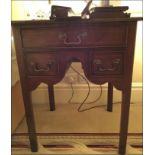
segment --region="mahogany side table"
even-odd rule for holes
[[[123,155],[125,154],[128,128],[129,110],[130,104],[131,88],[134,53],[137,21],[143,19],[134,17],[124,17],[122,18],[105,18],[83,19],[74,21],[70,20],[62,21],[39,20],[33,21],[12,21],[12,25],[15,42],[16,51],[22,89],[28,129],[31,149],[34,152],[38,151],[38,147],[36,131],[33,110],[31,100],[31,91],[35,89],[42,82],[49,85],[49,92],[53,90],[51,86],[61,81],[65,74],[67,69],[71,63],[77,61],[81,62],[86,76],[91,82],[98,84],[103,84],[109,81],[109,92],[113,86],[122,92],[121,119],[120,128],[119,154]],[[54,110],[55,106],[50,108]],[[51,98],[52,102],[55,100]]]

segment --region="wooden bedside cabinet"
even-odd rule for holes
[[[38,146],[33,112],[31,100],[31,91],[35,89],[41,82],[46,83],[49,87],[49,91],[53,91],[52,86],[62,80],[71,62],[77,61],[81,62],[86,77],[92,82],[98,84],[109,82],[108,110],[111,111],[112,107],[111,101],[112,95],[112,87],[115,86],[118,90],[122,91],[122,103],[120,131],[119,154],[125,154],[126,142],[127,138],[129,113],[131,90],[132,73],[134,57],[134,51],[136,32],[137,21],[143,18],[136,18],[124,17],[122,18],[116,18],[82,19],[74,21],[70,20],[56,21],[13,21],[12,25],[14,36],[21,82],[24,101],[28,128],[31,148],[32,151],[38,151]],[[54,98],[50,98],[53,105],[52,110],[54,110]]]

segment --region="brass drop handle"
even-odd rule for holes
[[[76,40],[78,41],[68,41],[68,38],[67,33],[60,33],[58,37],[59,39],[63,39],[64,46],[65,45],[80,45],[82,42],[82,38],[86,37],[87,36],[87,32],[84,32],[79,34],[76,36]]]
[[[94,62],[95,66],[96,64],[97,66],[98,71],[103,72],[107,71],[111,71],[112,72],[117,70],[120,64],[120,59],[116,59],[112,61],[112,67],[110,68],[105,68],[103,62],[99,59],[95,59]]]
[[[44,65],[37,63],[32,62],[31,65],[33,69],[34,72],[46,72],[50,71],[50,70],[54,64],[54,61],[50,61],[52,62],[49,62],[45,65]]]

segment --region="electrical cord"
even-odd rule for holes
[[[74,68],[71,66],[71,69],[78,74],[84,79],[88,86],[88,92],[86,98],[83,100],[87,100],[87,99],[90,93],[90,85],[86,78],[81,74]],[[72,94],[70,99],[69,99],[68,103],[71,103],[71,101],[74,95],[73,91],[74,93],[74,91],[72,83],[71,84]]]
[[[79,72],[74,68],[71,66],[71,69],[74,71],[84,79],[88,86],[90,92],[90,85],[87,79],[81,74],[79,73],[81,72]],[[103,92],[102,87],[103,86],[99,85],[100,89],[100,95],[97,97],[98,98],[93,101],[89,102],[85,102],[85,104],[91,104],[96,102],[100,99],[102,95],[102,90]],[[74,95],[74,92],[73,85],[71,82],[72,95],[68,102],[68,103],[72,103],[69,101],[71,101]],[[87,99],[88,99],[88,98],[87,97]]]
[[[98,98],[91,102],[86,103],[86,101],[88,98],[90,94],[90,85],[87,79],[74,68],[71,66],[71,69],[77,73],[78,75],[79,73],[79,77],[80,76],[84,79],[88,86],[88,91],[87,95],[78,108],[78,112],[83,112],[97,107],[101,107],[102,106],[103,108],[103,105],[94,106],[89,108],[81,109],[84,104],[91,104],[96,102],[101,98],[102,94],[102,87],[100,84],[100,91],[101,89],[100,94],[98,97]],[[72,95],[70,99],[69,98],[69,103],[71,103],[71,101],[74,95],[74,91],[72,83],[71,82],[72,94]]]
[[[85,104],[91,104],[96,102],[101,98],[102,94],[102,90],[103,92],[102,87],[103,86],[99,85],[100,89],[100,95],[97,97],[98,98],[93,101],[89,102],[85,102]]]

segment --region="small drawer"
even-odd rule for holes
[[[52,76],[57,75],[59,68],[59,66],[56,53],[49,54],[45,53],[34,53],[36,54],[31,53],[30,54],[26,54],[26,66],[27,74],[30,76]]]
[[[96,24],[92,26],[89,27],[89,36],[88,43],[93,46],[111,47],[126,47],[127,45],[127,26],[126,24],[112,23],[114,24],[106,23],[102,24],[104,25],[100,24],[101,25]]]
[[[63,27],[63,25],[61,26],[53,26],[47,27],[41,28],[43,27],[31,28],[24,28],[21,30],[22,40],[22,44],[24,48],[36,48],[43,47],[41,48],[52,47],[62,47],[79,46],[83,46],[87,44],[87,41],[88,33],[86,28],[82,28],[78,26],[69,27],[65,25]],[[74,28],[75,27],[77,28]]]
[[[105,23],[95,24],[93,25],[89,23],[83,23],[81,24],[77,23],[76,25],[72,23],[73,24],[67,25],[57,26],[53,25],[46,27],[38,27],[40,26],[34,28],[32,27],[26,28],[22,28],[21,30],[22,42],[22,46],[25,48],[33,48],[60,47],[90,47],[94,46],[94,47],[98,46],[105,47],[125,47],[126,45],[126,38],[127,28],[126,24],[122,24],[114,23],[113,24],[109,23]]]
[[[98,53],[94,53],[91,58],[91,73],[94,75],[119,75],[123,74],[123,53],[115,53],[107,52],[109,53],[105,52],[96,52]]]

